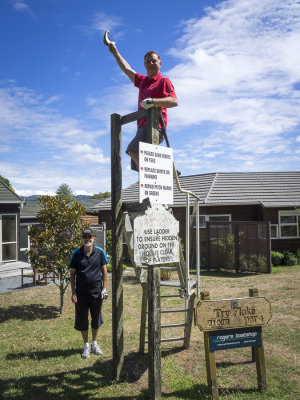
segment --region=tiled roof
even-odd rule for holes
[[[21,209],[20,213],[20,217],[23,218],[36,217],[36,215],[41,209],[41,203],[38,201],[40,200],[26,200],[26,202],[25,203]]]
[[[86,199],[88,200],[81,201],[81,203],[85,208],[87,213],[89,213],[93,214],[95,211],[91,208],[94,206],[98,204],[103,201],[105,200],[103,199],[96,199],[92,198],[90,199]]]
[[[139,200],[139,193],[138,182],[135,182],[137,183],[131,185],[127,188],[123,190],[122,191],[122,200],[128,202],[138,202]],[[99,210],[110,210],[111,208],[111,197],[108,198],[96,205],[91,208],[96,211]]]
[[[266,207],[287,207],[300,206],[300,171],[292,172],[252,172],[230,173],[220,173],[202,174],[187,176],[183,176],[179,178],[182,189],[189,190],[198,196],[201,200],[200,204],[215,206],[219,205],[256,204],[261,204]],[[138,182],[122,190],[122,200],[128,202],[138,202]],[[180,192],[174,181],[174,202],[173,207],[184,206],[186,201],[186,196]],[[109,198],[93,207],[94,210],[109,210],[111,207],[111,199]],[[190,199],[191,203],[194,201],[192,197]]]
[[[220,173],[216,174],[215,178],[207,197],[205,203],[214,205],[223,204],[255,204],[262,203],[265,207],[280,206],[286,205],[291,206],[300,205],[300,170],[293,172],[264,172],[242,173]]]
[[[22,203],[22,199],[12,190],[2,181],[0,179],[0,203]]]

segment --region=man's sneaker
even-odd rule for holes
[[[90,357],[90,347],[88,343],[86,346],[85,344],[81,357],[84,359],[86,359]]]
[[[97,344],[99,343],[92,343],[91,348],[91,352],[95,354],[96,355],[102,355],[103,353],[99,345]]]

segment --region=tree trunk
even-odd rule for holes
[[[64,296],[65,290],[63,284],[64,283],[60,284],[60,314],[63,314],[64,308]]]

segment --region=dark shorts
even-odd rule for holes
[[[138,127],[136,135],[129,144],[126,150],[127,154],[131,153],[138,154],[139,152],[139,142],[147,142],[147,137],[146,126],[143,126],[139,128]],[[138,171],[137,167],[133,160],[131,160],[131,169],[137,171]],[[161,143],[164,139],[163,135],[161,130],[159,130],[160,134],[159,139],[159,143]]]
[[[74,328],[79,331],[84,331],[88,330],[89,321],[88,318],[88,312],[90,309],[91,321],[91,328],[97,329],[103,324],[102,313],[102,302],[101,295],[95,298],[88,294],[86,295],[77,295],[77,303],[75,303],[75,324]]]

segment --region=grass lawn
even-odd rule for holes
[[[99,330],[99,341],[105,355],[98,357],[92,354],[90,359],[81,360],[82,343],[80,333],[73,329],[74,317],[74,307],[70,300],[70,289],[65,296],[65,311],[61,317],[58,311],[59,301],[59,292],[56,286],[30,288],[0,295],[0,399],[54,399],[146,399],[148,392],[147,355],[138,356],[139,336],[139,323],[141,300],[141,287],[133,276],[124,275],[124,307],[125,359],[123,379],[117,383],[111,380],[112,363],[111,298],[106,301],[103,312],[105,323]],[[299,338],[300,294],[300,266],[295,267],[275,267],[271,275],[235,274],[224,272],[204,272],[201,276],[201,290],[210,292],[210,299],[234,298],[248,296],[248,288],[258,288],[260,296],[265,296],[272,303],[272,318],[269,324],[263,328],[267,372],[268,392],[258,392],[255,364],[251,362],[251,348],[246,348],[221,351],[216,352],[219,399],[243,399],[247,400],[266,399],[300,399],[300,342]],[[203,334],[197,327],[193,327],[190,349],[182,350],[180,342],[162,344],[162,397],[168,399],[209,399],[206,383],[206,376]],[[162,299],[162,309],[183,307],[182,299]],[[167,314],[162,317],[179,322],[184,322],[177,312],[174,318]],[[162,337],[180,335],[174,332],[162,332]],[[162,293],[166,293],[173,289],[162,287]]]

